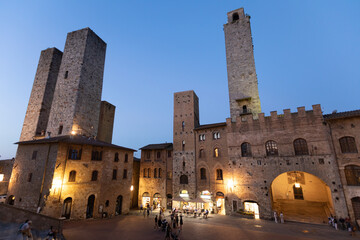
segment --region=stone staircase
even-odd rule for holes
[[[317,202],[301,200],[278,200],[274,204],[274,209],[276,209],[278,213],[283,212],[285,221],[292,221],[308,223],[323,224],[328,222],[328,215],[330,212],[326,202]]]

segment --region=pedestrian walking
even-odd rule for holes
[[[177,228],[179,225],[179,217],[177,213],[175,216],[175,221]]]
[[[277,214],[276,210],[275,212],[274,210],[274,219],[275,223],[278,223]]]
[[[146,215],[146,209],[144,207],[143,213],[144,219]]]
[[[180,230],[182,230],[183,220],[182,215],[180,215]]]
[[[48,232],[47,237],[46,236],[45,240],[56,240],[56,230],[53,229],[53,226],[50,226],[50,228]]]
[[[171,230],[172,232],[170,224],[168,223],[166,228],[165,235],[165,240],[171,240],[170,236],[171,238]]]
[[[158,221],[157,225],[158,223],[158,228],[161,228],[162,220],[162,218],[160,214],[158,220]]]
[[[153,205],[152,205],[150,209],[151,211],[151,215],[152,213],[154,208]]]
[[[334,227],[337,231],[338,229],[338,222],[336,216],[334,218]]]
[[[156,214],[154,221],[155,220],[154,230],[155,229],[159,228],[158,227],[158,217]]]
[[[148,207],[146,211],[147,211],[147,217],[149,217],[150,213],[150,209]]]
[[[20,227],[20,232],[22,236],[22,239],[25,240],[32,239],[32,233],[31,231],[32,221],[28,220],[26,220],[25,223],[23,223]]]
[[[282,212],[280,212],[280,221],[283,225],[284,221],[284,217]]]

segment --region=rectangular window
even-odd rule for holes
[[[127,177],[127,169],[124,169],[123,174],[123,179],[126,179]]]
[[[117,178],[117,169],[113,169],[112,180],[116,180]]]
[[[66,71],[64,75],[64,78],[67,79],[68,77],[68,71]]]
[[[168,151],[168,156],[170,159],[171,155],[171,151]]]
[[[27,181],[30,182],[31,182],[32,178],[32,173],[30,173],[29,172]]]
[[[68,154],[68,159],[75,160],[80,160],[81,158],[82,151],[81,147],[74,146],[70,146]]]
[[[63,129],[63,125],[60,125],[58,131],[58,135],[62,134]]]
[[[35,160],[37,156],[37,151],[33,151],[32,156],[32,160]]]

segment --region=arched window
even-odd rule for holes
[[[154,178],[157,178],[157,168],[154,168]]]
[[[341,152],[344,153],[358,153],[354,137],[347,136],[339,139],[340,146],[341,148]]]
[[[213,139],[220,139],[220,133],[218,132],[214,132],[213,135]]]
[[[265,145],[266,149],[266,152],[267,156],[277,156],[278,154],[278,148],[276,142],[272,140],[268,141],[267,141]]]
[[[219,157],[220,153],[219,149],[218,148],[214,148],[214,157]]]
[[[205,157],[205,154],[204,149],[200,149],[199,152],[199,158],[201,158]]]
[[[119,155],[116,151],[114,158],[114,162],[118,162],[119,160]]]
[[[182,125],[182,131],[184,131],[185,126],[185,122],[183,120]]]
[[[76,178],[76,171],[72,170],[74,171],[72,171],[69,173],[69,177],[68,182],[75,182]]]
[[[360,184],[360,166],[352,165],[347,165],[349,166],[345,166],[345,173],[347,184],[348,185],[355,186],[359,186]]]
[[[242,157],[250,157],[252,156],[251,147],[250,143],[245,142],[241,144],[241,153]]]
[[[294,144],[295,155],[309,155],[307,143],[305,139],[299,138],[295,140],[294,139],[293,146]]]
[[[239,20],[239,16],[238,13],[234,13],[232,16],[232,21],[236,21]]]
[[[97,172],[96,170],[92,172],[91,182],[92,181],[97,181],[98,175],[98,170]]]
[[[223,180],[223,174],[222,169],[217,169],[216,172],[216,180]]]
[[[158,173],[158,177],[161,178],[162,176],[162,170],[163,169],[159,168]]]
[[[147,177],[150,178],[151,176],[150,171],[151,171],[149,167],[148,169],[148,173]]]
[[[147,174],[147,169],[145,167],[143,170],[143,177],[146,178],[147,177],[146,172]]]
[[[188,177],[185,175],[181,175],[180,178],[180,184],[188,184]]]
[[[205,168],[201,168],[200,171],[200,175],[202,180],[206,179],[206,169]]]
[[[125,157],[124,162],[127,163],[128,161],[128,154],[125,154]]]
[[[243,112],[243,114],[245,114],[249,111],[247,111],[247,106],[245,105],[242,106]]]

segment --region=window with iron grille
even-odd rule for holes
[[[341,152],[344,153],[358,153],[354,137],[347,136],[339,139],[340,146],[341,148]]]
[[[278,150],[277,143],[275,141],[271,140],[269,141],[267,141],[265,145],[266,149],[266,152],[267,156],[277,156],[278,154]]]
[[[252,156],[251,147],[250,143],[245,142],[241,144],[241,153],[242,157],[250,157]]]
[[[293,146],[294,144],[295,155],[309,155],[307,143],[305,139],[300,138],[295,140],[294,139]]]

